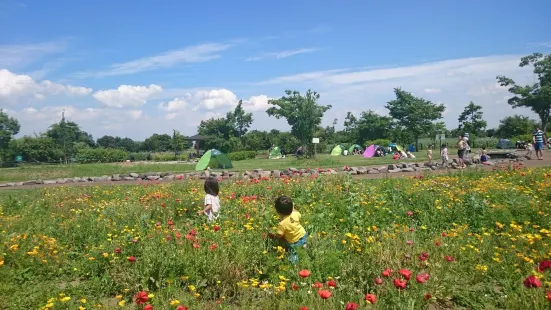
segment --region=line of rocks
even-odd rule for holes
[[[291,168],[284,170],[271,170],[255,169],[243,172],[221,171],[211,171],[191,172],[176,174],[165,172],[131,173],[125,174],[114,174],[110,176],[62,178],[47,180],[32,180],[21,182],[13,182],[0,184],[0,187],[14,187],[46,184],[59,184],[105,182],[130,181],[166,181],[196,179],[205,179],[211,176],[223,179],[247,179],[270,178],[295,177],[306,177],[324,175],[335,175],[343,173],[358,174],[372,174],[427,171],[447,168],[458,169],[458,164],[455,158],[448,167],[444,167],[436,163],[408,163],[404,162],[377,167],[345,167],[336,169],[332,168],[303,169]],[[469,166],[474,166],[479,165],[474,163],[468,162]],[[496,165],[490,161],[489,165]],[[523,159],[516,159],[519,161]]]

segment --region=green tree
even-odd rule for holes
[[[167,134],[156,134],[156,133],[144,140],[142,146],[142,150],[149,152],[166,152],[171,150],[172,141],[172,137]]]
[[[0,160],[4,160],[4,155],[7,151],[10,142],[13,137],[18,134],[20,129],[20,125],[16,118],[10,117],[0,108]]]
[[[515,95],[507,101],[514,108],[525,107],[530,109],[539,116],[542,129],[545,133],[550,120],[551,108],[551,54],[545,55],[538,53],[522,57],[519,67],[532,66],[534,74],[537,76],[538,82],[531,85],[520,86],[513,80],[504,76],[497,76],[497,79],[501,86],[509,87],[508,91]]]
[[[499,138],[509,138],[521,135],[525,135],[530,134],[533,130],[537,123],[536,121],[529,118],[529,117],[518,115],[514,115],[512,116],[508,116],[501,120],[499,125],[495,133]]]
[[[458,119],[459,123],[459,127],[458,129],[463,131],[475,135],[479,135],[483,132],[487,125],[487,123],[483,118],[482,106],[476,105],[471,101],[464,109],[464,110],[460,115]]]
[[[187,141],[185,140],[185,136],[184,136],[177,130],[173,130],[173,134],[171,142],[171,145],[175,155],[175,157],[183,150],[187,147]]]
[[[229,123],[233,126],[233,133],[236,137],[241,139],[247,132],[253,121],[252,113],[245,113],[245,112],[242,106],[242,101],[241,99],[232,113],[232,111],[228,112],[226,118]]]
[[[107,135],[97,139],[96,144],[101,147],[106,148],[117,148],[118,146],[118,142],[120,142],[120,137],[115,137]]]
[[[46,162],[59,161],[64,155],[61,148],[55,143],[54,139],[44,136],[33,137],[25,136],[21,138],[10,141],[10,151],[12,156],[22,155],[24,161],[31,162]]]
[[[80,142],[90,147],[95,146],[95,142],[92,136],[81,129],[77,123],[69,121],[66,121],[63,115],[61,121],[58,123],[52,124],[45,133],[46,137],[52,138],[61,150],[63,155],[63,159],[65,163],[68,163],[70,157],[73,157],[76,153],[75,144]]]
[[[285,95],[279,99],[269,100],[268,103],[274,105],[267,110],[267,115],[276,117],[278,119],[285,118],[291,127],[291,134],[297,138],[305,149],[309,151],[308,154],[312,154],[310,144],[315,131],[321,123],[322,118],[325,112],[331,108],[331,105],[323,106],[317,103],[320,97],[318,93],[308,90],[304,96],[297,91],[286,90]]]
[[[208,136],[209,140],[205,141],[205,147],[208,149],[217,149],[223,152],[227,153],[238,150],[241,145],[239,139],[234,136],[234,131],[233,124],[230,123],[227,118],[212,118],[210,119],[201,121],[198,127],[198,133],[201,135]]]
[[[420,98],[414,96],[410,93],[405,91],[400,88],[396,88],[394,91],[396,96],[395,100],[389,101],[385,107],[389,110],[390,115],[396,122],[396,128],[402,128],[402,130],[411,135],[416,144],[416,149],[418,149],[418,142],[421,135],[426,134],[433,128],[433,122],[442,118],[442,115],[445,110],[445,106],[442,104],[435,104],[430,101]]]

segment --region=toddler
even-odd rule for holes
[[[215,221],[218,217],[220,210],[220,201],[218,196],[219,192],[219,185],[217,179],[212,177],[210,177],[205,180],[204,187],[205,194],[204,203],[204,209],[199,211],[198,214],[205,214],[207,217],[209,222]]]
[[[481,163],[486,163],[488,162],[488,158],[486,148],[484,147],[483,146],[481,155],[480,159]]]
[[[442,147],[441,153],[442,163],[443,166],[446,167],[448,166],[448,150],[446,145],[445,143]]]
[[[432,145],[429,145],[427,151],[427,156],[430,163],[432,163],[433,155]]]
[[[276,237],[287,242],[287,248],[291,255],[290,260],[295,264],[298,260],[298,256],[296,252],[297,247],[304,247],[305,249],[308,235],[304,228],[300,223],[301,215],[298,211],[294,209],[292,198],[285,196],[278,197],[275,202],[275,209],[280,217],[280,221],[277,227],[277,233]]]

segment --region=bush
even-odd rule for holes
[[[236,152],[230,153],[227,155],[230,160],[235,161],[239,161],[243,160],[252,159],[256,158],[257,154],[257,152],[255,151],[238,151],[240,152]]]
[[[77,151],[76,158],[77,163],[99,163],[120,162],[124,161],[128,159],[128,153],[122,149],[106,148],[82,148]]]
[[[377,140],[373,140],[367,141],[365,142],[365,146],[376,145],[382,146],[385,147],[392,143],[392,141],[387,139],[375,139]]]
[[[152,153],[146,152],[138,152],[136,153],[130,153],[129,155],[129,159],[132,161],[145,161],[150,160],[152,159],[151,154]]]

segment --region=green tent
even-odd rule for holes
[[[358,149],[358,150],[362,151],[362,147],[360,145],[356,144],[353,145],[348,148],[349,153],[353,153],[354,149]]]
[[[335,146],[331,152],[331,156],[341,156],[343,152],[343,146],[339,145]]]
[[[233,168],[231,161],[225,154],[217,150],[213,149],[206,152],[201,158],[197,164],[195,168],[196,171],[200,171],[204,170],[208,168],[223,168],[221,169]]]
[[[282,156],[281,151],[279,147],[275,147],[270,151],[269,155],[269,159],[278,159],[282,158]]]

